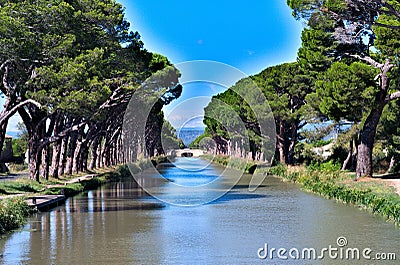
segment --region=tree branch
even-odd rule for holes
[[[400,98],[400,91],[397,91],[393,93],[386,97],[385,101],[388,102],[392,101],[396,99]]]
[[[7,60],[0,65],[0,71],[2,71],[2,70],[7,64],[11,62],[11,60],[7,59],[9,60]]]
[[[55,142],[62,139],[63,138],[69,133],[71,132],[80,130],[81,128],[87,124],[86,121],[84,121],[76,125],[70,127],[64,130],[57,135],[54,135],[45,139],[42,140],[40,144],[39,149],[41,149],[47,145],[51,143]]]
[[[368,56],[362,56],[354,54],[345,53],[345,55],[350,57],[358,59],[364,61],[368,63],[376,68],[381,69],[386,65],[384,64],[379,63],[370,57]]]
[[[20,108],[28,104],[32,104],[38,107],[39,108],[41,108],[41,104],[31,99],[28,99],[18,104],[11,109],[12,110],[6,111],[6,113],[4,116],[0,117],[0,123],[2,123],[6,120],[8,119],[15,114],[18,110]]]
[[[384,0],[382,2],[382,4],[383,6],[387,8],[388,8],[389,12],[389,14],[391,14],[398,18],[400,18],[400,12],[397,11],[394,7],[394,6],[386,2],[388,1]]]
[[[5,66],[5,70],[3,76],[2,82],[4,87],[6,91],[5,91],[6,93],[5,94],[9,96],[11,94],[11,90],[12,90],[8,83],[7,78],[8,80],[9,68],[8,66]]]

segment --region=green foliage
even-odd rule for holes
[[[388,25],[398,27],[400,27],[400,20],[398,16],[392,12],[382,12],[376,17],[377,21],[380,25],[373,26],[373,30],[376,36],[376,40],[374,42],[374,46],[378,49],[381,54],[390,58],[395,61],[399,62],[400,46],[400,31],[397,29],[393,29],[389,27],[380,26],[383,25]],[[398,2],[394,0],[388,0],[386,4],[392,5],[395,12],[400,12],[400,6]],[[386,9],[386,7],[383,8]]]
[[[260,131],[260,123],[264,120],[270,119],[272,113],[275,119],[277,127],[276,129],[279,135],[278,139],[283,139],[287,158],[290,164],[292,160],[291,154],[293,153],[288,146],[294,147],[297,140],[299,127],[302,120],[309,112],[304,108],[305,104],[305,97],[312,92],[311,79],[307,71],[303,70],[298,63],[288,63],[267,68],[260,73],[250,78],[246,78],[241,80],[225,92],[213,97],[212,101],[205,109],[205,114],[206,134],[200,137],[194,142],[193,146],[197,145],[206,137],[211,137],[216,142],[218,150],[225,150],[228,140],[232,146],[242,143],[236,140],[247,136],[241,135],[247,133],[250,143],[249,142],[251,151],[263,152],[265,151],[261,143],[265,144]],[[249,98],[262,98],[259,96],[248,95],[260,89],[270,105],[267,107],[265,102],[253,100],[255,102],[246,102],[244,94]],[[264,117],[256,117],[257,109],[266,116]],[[244,123],[245,129],[239,127]],[[271,113],[267,112],[271,108]]]
[[[8,167],[11,172],[23,172],[27,170],[28,169],[28,165],[24,162],[22,164],[20,163],[10,163]]]
[[[324,158],[318,154],[312,149],[314,148],[311,144],[307,144],[306,142],[300,142],[296,144],[295,151],[295,159],[297,163],[302,164],[309,165],[314,162],[320,162],[324,161]]]
[[[29,207],[25,201],[23,197],[11,197],[13,198],[8,198],[0,200],[0,234],[4,234],[5,232],[13,230],[18,228],[25,223],[27,218],[29,214]]]
[[[328,140],[320,139],[321,140],[314,141],[310,143],[312,145],[310,146],[317,147],[321,147],[329,144],[332,143],[332,140]]]
[[[193,149],[197,149],[201,148],[200,146],[200,142],[204,139],[208,137],[210,137],[210,135],[206,132],[200,135],[191,143],[190,143],[189,147]]]
[[[170,66],[172,65],[168,59],[164,56],[159,54],[154,53],[153,55],[152,53],[152,58],[149,64],[150,69],[153,73],[163,69],[168,66]]]
[[[270,175],[281,176],[285,176],[287,173],[287,166],[284,165],[280,163],[278,163],[278,164],[274,166],[269,169],[269,173]]]
[[[122,178],[131,178],[132,176],[127,165],[121,165],[123,166],[118,166],[115,172],[118,175]]]
[[[227,167],[239,170],[243,170],[243,172],[249,174],[253,174],[257,165],[257,163],[251,160],[247,160],[245,159],[227,156],[219,155],[215,156],[211,155],[202,155],[201,157],[214,163]]]
[[[178,139],[176,135],[176,130],[167,120],[163,120],[162,132],[162,143],[164,151],[168,151],[176,149],[184,148],[184,143],[183,145],[182,139]]]
[[[25,155],[25,153],[28,148],[28,144],[25,140],[18,138],[14,139],[13,138],[12,143],[13,155],[17,157],[24,157]]]
[[[389,164],[392,157],[398,162],[400,159],[400,130],[399,126],[400,120],[400,101],[395,101],[397,102],[392,102],[384,109],[380,123],[378,126],[376,140],[377,138],[377,150],[374,150],[374,162],[379,164],[385,166]],[[398,172],[400,169],[399,163],[395,163],[394,168],[389,169],[393,172]]]
[[[372,79],[377,75],[377,70],[363,63],[355,62],[349,65],[341,62],[336,62],[327,70],[322,79],[318,80],[316,84],[317,89],[316,92],[317,96],[321,99],[320,110],[330,118],[336,121],[343,119],[357,122],[361,121],[368,111],[373,101],[378,90],[375,81]]]
[[[14,157],[16,157],[25,158],[25,154],[28,149],[28,133],[24,124],[22,123],[18,123],[17,125],[18,131],[17,138],[13,138],[12,143],[13,153]]]
[[[73,196],[79,193],[84,191],[84,184],[82,183],[86,183],[89,181],[93,181],[91,180],[85,180],[85,181],[77,183],[72,183],[64,186],[52,187],[44,191],[43,194],[48,195],[58,195],[62,193],[64,193],[64,195],[68,197]],[[93,185],[92,188],[94,187]]]
[[[301,68],[298,63],[287,63],[267,68],[260,73],[254,76],[253,78],[257,85],[262,90],[268,101],[275,118],[276,119],[282,119],[288,122],[298,122],[300,116],[304,114],[302,109],[306,95],[312,92],[311,81],[309,74]]]
[[[341,168],[340,164],[333,162],[335,161],[330,160],[326,162],[314,162],[310,164],[307,168],[312,171],[317,171],[330,172],[339,171]]]

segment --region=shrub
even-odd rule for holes
[[[14,197],[12,198],[7,198],[0,201],[0,234],[16,229],[25,223],[26,219],[29,214],[29,207],[25,201],[23,197]]]
[[[122,178],[131,178],[132,176],[130,171],[127,165],[121,165],[123,166],[118,166],[118,168],[116,170],[116,174],[117,174]]]
[[[312,162],[307,168],[310,170],[315,171],[332,172],[339,171],[341,168],[340,164],[333,162],[335,161],[330,160],[327,162]]]
[[[281,164],[277,164],[276,166],[270,168],[269,173],[269,174],[277,176],[281,176],[282,177],[286,176],[287,172],[287,167],[285,165]]]

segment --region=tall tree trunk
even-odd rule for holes
[[[290,143],[288,148],[287,161],[288,164],[293,164],[294,162],[294,157],[295,149],[297,141],[297,138],[298,124],[295,120],[291,125],[291,136]]]
[[[108,161],[109,163],[109,157],[110,143],[108,137],[106,137],[105,142],[104,141],[103,147],[101,151],[102,157],[102,167],[107,167],[109,166]]]
[[[78,139],[76,142],[75,149],[73,154],[72,165],[72,173],[76,174],[77,172],[78,174],[79,169],[78,165],[79,161],[79,157],[82,145],[82,139]]]
[[[341,170],[343,171],[346,170],[347,166],[351,159],[353,154],[353,138],[351,138],[350,141],[349,145],[349,149],[348,154],[344,162],[343,163]]]
[[[385,106],[389,102],[386,98],[389,86],[389,79],[387,73],[395,66],[391,64],[388,58],[385,63],[380,68],[381,72],[380,77],[380,90],[377,94],[373,105],[371,111],[366,120],[360,134],[360,142],[358,147],[358,151],[356,173],[356,180],[361,177],[366,176],[372,177],[373,172],[372,167],[372,152],[376,133],[376,129]]]
[[[88,157],[89,153],[87,144],[84,144],[81,149],[80,162],[80,170],[83,172],[88,172]]]
[[[42,175],[47,181],[49,178],[49,169],[50,151],[50,146],[48,145],[44,147],[42,151],[42,158],[41,165],[42,171]]]
[[[89,166],[89,170],[93,170],[96,166],[97,156],[98,155],[97,151],[99,143],[99,137],[96,137],[93,141],[90,150],[90,154],[91,154]]]
[[[70,136],[69,144],[67,153],[67,157],[65,170],[65,174],[70,175],[72,174],[72,170],[74,157],[77,140],[78,135],[77,134],[76,132],[72,132]]]
[[[367,177],[372,177],[373,173],[372,164],[372,154],[375,138],[377,125],[378,125],[384,107],[386,103],[385,103],[384,99],[377,103],[371,111],[365,122],[363,127],[360,133],[360,142],[358,147],[358,151],[356,173],[356,179],[366,176]]]
[[[64,138],[63,138],[61,142],[60,151],[60,155],[58,163],[58,176],[60,176],[64,175],[64,171],[66,162],[66,158],[68,142],[69,136],[68,136]]]
[[[396,160],[394,156],[394,154],[391,158],[388,170],[387,169],[387,173],[392,173],[394,167],[396,162]]]
[[[45,136],[46,130],[46,125],[45,121],[46,117],[46,113],[42,111],[36,107],[32,107],[30,110],[29,115],[24,108],[19,109],[18,111],[20,115],[23,120],[28,133],[29,160],[29,167],[30,179],[35,180],[39,182],[40,180],[39,176],[40,172],[41,157],[42,153],[42,148],[40,144],[40,140]]]
[[[4,144],[6,131],[8,122],[4,122],[0,124],[0,155]]]
[[[60,157],[61,145],[62,141],[60,140],[61,141],[56,141],[53,145],[52,157],[50,170],[49,174],[54,178],[58,178],[59,177],[58,172],[59,174],[59,165]]]
[[[96,164],[96,168],[101,168],[102,166],[102,154],[103,148],[101,140],[101,139],[100,137],[98,147],[96,152],[97,154]]]
[[[285,136],[285,130],[284,121],[280,119],[279,122],[279,128],[277,136],[277,146],[279,154],[279,159],[280,163],[285,164],[286,164],[285,149],[285,139],[284,134]]]
[[[35,140],[33,136],[29,138],[29,175],[30,179],[35,180],[38,182],[40,181],[40,172],[39,172],[41,160],[41,153],[39,149],[39,143]]]

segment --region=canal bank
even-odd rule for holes
[[[340,171],[333,163],[329,162],[321,165],[307,167],[303,166],[285,166],[280,164],[269,169],[267,174],[277,176],[282,180],[299,184],[302,189],[323,196],[323,197],[347,204],[351,204],[375,214],[385,217],[388,221],[392,222],[398,227],[400,227],[400,197],[395,188],[391,187],[386,181],[372,178],[364,178],[354,181],[354,177],[352,173]],[[248,174],[249,169],[253,169],[256,164],[255,162],[237,158],[233,158],[234,162],[230,162],[231,167],[238,169],[245,169]],[[214,156],[206,155],[203,158],[226,167],[230,158],[226,156]],[[261,168],[259,172],[266,173],[264,168]]]
[[[18,181],[6,185],[8,189],[22,185],[25,185],[24,189],[29,190],[29,193],[11,194],[3,196],[0,200],[0,234],[2,234],[17,229],[24,224],[27,218],[33,213],[44,209],[49,210],[60,205],[68,198],[87,190],[94,189],[108,182],[116,181],[122,179],[118,168],[112,172],[99,174],[87,179],[80,181],[81,177],[69,180],[63,184],[41,185],[33,185],[38,189],[35,189],[27,184],[23,184]],[[8,192],[6,190],[3,194]]]
[[[34,181],[22,180],[18,180],[0,183],[0,194],[3,194],[0,199],[0,235],[16,229],[23,225],[28,217],[33,213],[39,210],[49,210],[62,204],[68,198],[89,190],[93,190],[107,183],[116,182],[133,178],[127,166],[123,165],[115,168],[101,169],[103,173],[92,174],[73,178],[63,179],[54,179],[40,184]],[[165,157],[157,157],[157,158],[142,160],[135,163],[130,167],[136,174],[152,166],[156,166],[161,163],[165,163],[169,160]]]

